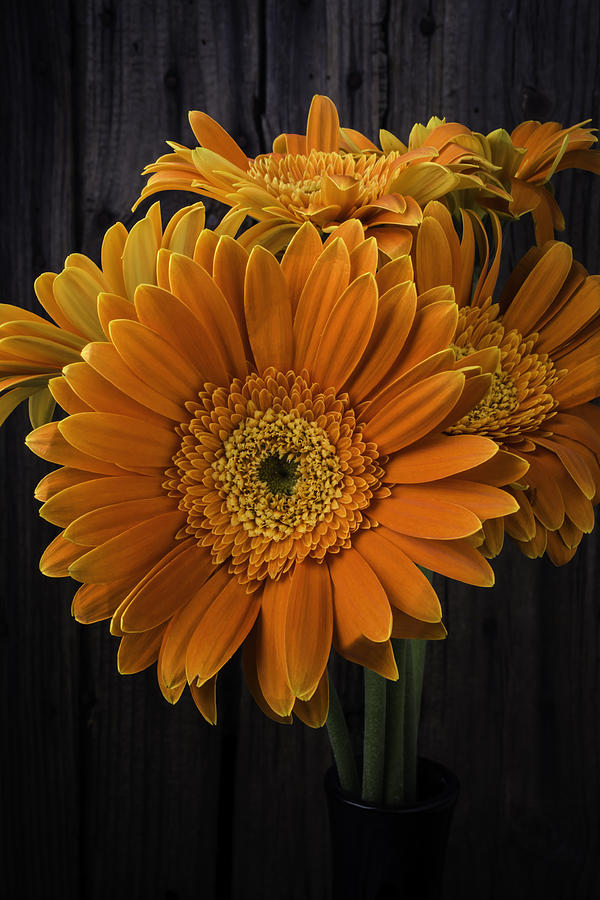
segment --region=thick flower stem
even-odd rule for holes
[[[405,721],[404,738],[404,753],[405,803],[411,803],[415,801],[417,788],[417,749],[425,653],[426,641],[422,640],[413,640],[405,642],[409,645],[406,652],[406,684],[404,717]]]
[[[340,787],[346,792],[358,797],[360,786],[358,771],[354,757],[348,728],[337,692],[329,671],[329,710],[326,722],[327,731],[337,770]]]
[[[362,799],[369,802],[382,803],[384,790],[385,731],[386,727],[386,679],[366,668],[364,668],[365,699],[363,765]]]
[[[392,805],[400,805],[413,802],[416,798],[417,768],[417,746],[426,640],[391,639],[399,673],[398,681],[388,683],[388,716],[385,746],[386,761],[385,766],[385,803]]]
[[[393,639],[392,644],[398,670],[398,681],[388,684],[387,709],[387,724],[385,744],[385,783],[384,800],[386,804],[399,806],[404,802],[405,794],[405,706],[406,658],[409,641],[400,639]]]

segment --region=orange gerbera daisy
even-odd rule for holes
[[[513,197],[508,204],[487,201],[484,205],[517,217],[527,212],[532,212],[535,224],[537,243],[541,245],[554,238],[554,231],[565,229],[564,218],[553,194],[546,186],[556,172],[570,168],[584,169],[600,175],[600,152],[590,149],[597,140],[592,129],[581,127],[585,122],[564,128],[557,122],[526,121],[517,126],[510,136],[501,128],[481,139],[486,143],[488,156],[499,168],[498,176]]]
[[[63,466],[42,480],[35,495],[45,501],[40,514],[64,529],[45,551],[40,566],[48,576],[70,576],[83,583],[73,601],[73,613],[83,623],[111,617],[111,631],[120,636],[119,671],[136,672],[157,661],[158,680],[165,697],[175,703],[187,683],[205,718],[215,721],[215,684],[218,672],[243,643],[247,681],[263,710],[286,722],[293,711],[312,726],[324,723],[328,704],[326,665],[332,644],[342,655],[393,679],[398,676],[389,637],[443,638],[439,600],[418,564],[472,584],[491,585],[494,574],[471,540],[486,519],[506,515],[518,507],[513,497],[498,487],[522,476],[527,465],[483,436],[442,434],[486,392],[492,379],[476,366],[456,372],[450,344],[459,312],[448,287],[417,297],[409,259],[395,259],[375,274],[377,248],[356,220],[338,228],[323,247],[318,231],[308,222],[295,236],[281,260],[259,246],[250,254],[233,239],[221,237],[201,265],[185,253],[171,253],[157,266],[158,285],[139,283],[124,318],[118,308],[106,321],[109,342],[91,342],[82,351],[83,361],[67,365],[50,387],[68,415],[33,431],[26,441],[34,453]]]
[[[441,197],[458,188],[481,186],[483,182],[476,176],[481,166],[474,165],[471,149],[452,142],[456,126],[444,124],[431,135],[431,144],[409,150],[398,142],[383,152],[357,131],[340,128],[336,107],[329,98],[315,94],[308,115],[306,135],[281,135],[274,141],[273,152],[249,159],[235,141],[209,115],[195,110],[189,113],[190,124],[201,147],[192,150],[169,141],[174,152],[161,157],[143,171],[150,176],[139,200],[162,190],[188,190],[213,198],[245,212],[259,222],[239,239],[248,249],[258,243],[275,252],[283,248],[302,224],[308,221],[324,232],[331,232],[337,225],[351,218],[360,220],[369,236],[375,236],[381,249],[391,258],[409,252],[412,239],[410,228],[421,222],[421,208],[427,201]]]
[[[107,340],[107,320],[117,315],[126,318],[132,315],[135,288],[142,281],[149,284],[157,284],[157,265],[165,264],[169,252],[187,253],[202,261],[208,243],[214,246],[220,233],[234,234],[241,221],[239,216],[226,216],[215,232],[204,232],[205,212],[202,202],[180,210],[171,220],[163,233],[159,204],[155,203],[143,219],[134,225],[129,233],[121,223],[116,223],[107,231],[102,244],[101,269],[86,256],[76,253],[69,255],[61,274],[47,272],[36,278],[35,291],[39,302],[55,324],[34,313],[9,304],[0,304],[0,390],[7,391],[0,399],[0,424],[25,399],[29,398],[30,417],[34,427],[50,420],[55,404],[47,386],[48,380],[61,372],[63,366],[81,360],[81,349],[89,342]]]
[[[526,479],[511,489],[520,506],[519,512],[485,523],[485,553],[493,557],[501,550],[505,530],[529,557],[538,557],[546,552],[556,566],[571,560],[584,533],[590,532],[594,524],[593,506],[600,500],[600,410],[590,402],[600,394],[600,276],[590,276],[582,266],[573,260],[570,246],[552,241],[530,250],[516,266],[496,304],[492,300],[500,263],[501,237],[497,219],[492,217],[498,247],[490,264],[486,235],[475,218],[484,252],[482,271],[473,290],[474,234],[470,217],[463,215],[463,234],[460,242],[446,208],[435,203],[427,207],[416,245],[416,282],[421,292],[442,284],[454,284],[460,311],[454,342],[460,357],[456,365],[477,363],[494,378],[488,395],[448,432],[488,436],[529,463]]]

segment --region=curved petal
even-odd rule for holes
[[[291,367],[293,360],[293,348],[292,311],[286,280],[280,266],[273,255],[261,247],[255,247],[251,252],[246,271],[244,293],[245,316],[249,339],[258,371],[262,371],[272,365],[279,371],[285,372]]]
[[[89,412],[75,414],[58,423],[59,431],[71,445],[82,452],[115,464],[130,467],[137,466],[167,468],[179,444],[179,440],[173,428],[114,413]]]
[[[307,155],[312,150],[331,152],[337,151],[340,143],[340,130],[338,113],[334,104],[328,97],[321,95],[314,95],[309,111],[306,129],[306,149]]]
[[[383,481],[404,484],[421,483],[434,481],[469,470],[490,459],[498,453],[498,446],[490,439],[473,435],[455,435],[433,434],[394,454],[385,467]]]
[[[374,277],[368,272],[350,284],[335,305],[326,323],[314,358],[310,364],[311,375],[323,386],[340,389],[358,365],[370,339],[377,313],[377,289]]]
[[[260,614],[256,626],[255,657],[256,674],[262,696],[272,711],[284,718],[289,717],[295,699],[288,677],[285,648],[287,610],[292,577],[288,575],[276,581],[267,578],[265,583]]]
[[[245,586],[240,584],[235,578],[230,578],[228,583],[205,610],[194,632],[190,638],[186,654],[186,675],[188,682],[197,678],[199,685],[214,676],[232,656],[244,640],[255,622],[260,609],[260,592],[246,593]]]
[[[156,626],[167,620],[203,586],[216,568],[209,552],[199,547],[195,541],[181,541],[168,556],[158,562],[143,580],[128,595],[129,602],[121,617],[121,628],[126,632],[134,632],[143,631]]]
[[[185,519],[182,513],[177,510],[159,515],[152,520],[142,522],[83,555],[69,566],[69,574],[76,580],[88,583],[104,583],[109,572],[112,580],[118,581],[141,575],[163,555],[167,553],[175,535]]]
[[[386,530],[378,528],[363,532],[353,544],[359,554],[365,559],[384,589],[391,604],[414,618],[430,622],[441,621],[441,607],[436,593],[426,577],[404,552],[386,538]]]
[[[318,563],[308,558],[294,568],[288,599],[285,626],[285,651],[289,684],[295,696],[306,702],[313,696],[325,670],[331,647],[333,623],[332,588],[327,565]]]
[[[378,530],[396,548],[405,554],[419,566],[464,583],[484,587],[491,587],[494,583],[494,573],[487,561],[466,539],[448,540],[437,540],[417,538],[395,532],[381,525]]]
[[[342,637],[345,646],[362,637],[374,642],[386,642],[391,634],[392,618],[390,604],[383,588],[373,571],[357,551],[351,548],[329,557],[328,563],[333,589],[334,616],[338,635]]]

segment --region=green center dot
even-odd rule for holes
[[[259,465],[257,473],[258,477],[268,488],[273,495],[282,495],[291,496],[293,492],[299,476],[298,472],[299,464],[296,460],[281,457],[277,454],[271,454],[263,459]]]

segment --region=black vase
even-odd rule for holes
[[[330,768],[325,777],[331,837],[332,861],[332,900],[441,900],[444,859],[452,815],[459,794],[459,782],[455,775],[441,765],[419,757],[417,791],[418,799],[413,805],[399,807],[378,806],[354,799],[340,789],[335,768]]]

